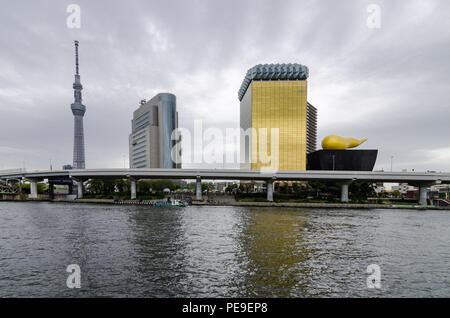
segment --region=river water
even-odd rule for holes
[[[367,210],[191,206],[184,208],[166,208],[88,204],[0,202],[0,297],[193,297],[450,297],[450,211],[380,210]],[[65,270],[69,264],[78,264],[81,270],[81,289],[69,289],[65,283],[70,274]],[[381,288],[367,288],[367,266],[377,264],[381,270]]]

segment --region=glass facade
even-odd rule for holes
[[[162,104],[161,108],[162,112],[162,137],[161,141],[162,155],[162,168],[177,168],[176,163],[172,160],[171,153],[172,149],[175,145],[176,141],[172,139],[172,132],[177,129],[176,116],[176,99],[175,95],[166,93],[164,94],[159,94],[158,99]]]
[[[253,129],[251,147],[251,169],[256,170],[273,169],[273,156],[278,155],[277,170],[306,170],[307,120],[307,80],[295,80],[255,81],[251,81],[251,90],[247,90],[251,95],[251,126]],[[267,153],[269,157],[272,157],[270,163],[265,163],[264,160],[260,160],[261,153]],[[272,133],[278,130],[278,138],[273,139]],[[267,138],[263,138],[262,133],[267,128]]]

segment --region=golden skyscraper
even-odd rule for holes
[[[307,67],[297,64],[268,64],[258,65],[249,70],[239,92],[240,106],[241,140],[241,169],[252,170],[306,170],[306,154],[315,150],[316,138],[316,109],[307,102],[307,83],[308,71]]]

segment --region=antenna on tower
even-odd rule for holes
[[[76,75],[79,75],[79,71],[78,56],[78,49],[79,41],[76,40],[74,41],[75,45],[75,56],[76,62],[75,60],[76,68]]]

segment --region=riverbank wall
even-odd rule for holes
[[[200,206],[230,206],[253,207],[269,207],[302,208],[333,209],[405,209],[428,210],[450,210],[450,207],[423,206],[412,204],[397,205],[391,204],[367,204],[345,203],[302,203],[280,202],[221,202],[193,201],[191,205]],[[3,197],[0,201],[33,202],[39,201],[73,203],[108,204],[123,205],[153,205],[155,202],[148,200],[143,201],[135,200],[124,200],[116,202],[110,199],[78,199],[74,200],[58,199],[50,200],[47,198],[30,199],[21,197],[15,197],[11,199]]]

